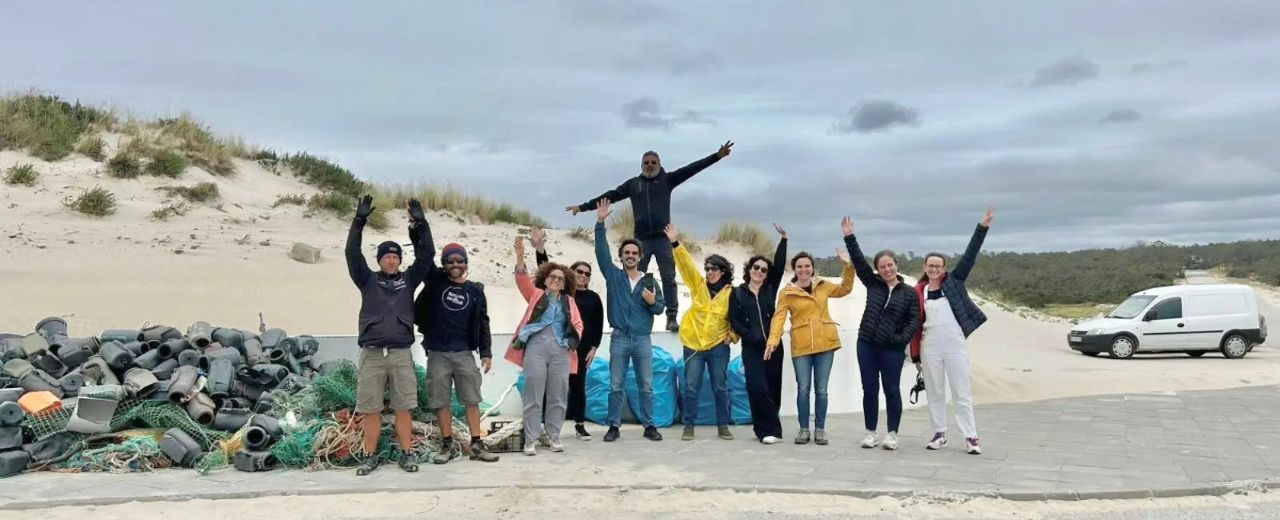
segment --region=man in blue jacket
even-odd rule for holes
[[[596,208],[599,201],[604,200],[615,203],[625,199],[630,200],[634,216],[634,237],[644,252],[637,265],[640,272],[648,271],[650,259],[656,255],[665,299],[668,331],[677,332],[679,328],[677,317],[678,311],[674,257],[672,247],[664,232],[666,225],[670,223],[670,199],[673,190],[696,174],[730,154],[730,150],[734,143],[727,140],[716,152],[669,173],[662,168],[660,158],[655,151],[647,151],[642,156],[642,170],[640,175],[628,179],[617,187],[580,205],[567,206],[565,210],[575,214]]]
[[[616,441],[620,435],[621,413],[625,400],[624,385],[628,365],[633,365],[641,404],[640,410],[633,410],[644,426],[644,437],[654,441],[663,440],[653,421],[653,393],[652,389],[653,367],[651,334],[653,326],[653,317],[663,312],[662,292],[650,276],[646,276],[637,267],[643,251],[640,243],[633,239],[624,239],[617,252],[623,268],[616,267],[610,259],[605,222],[609,214],[609,200],[603,199],[597,203],[597,220],[594,236],[597,261],[606,283],[607,317],[612,329],[610,340],[610,388],[607,419],[609,428],[604,438],[605,443]]]
[[[361,423],[366,456],[357,470],[357,475],[367,475],[382,463],[377,454],[377,447],[382,427],[383,395],[390,386],[390,406],[394,411],[396,436],[400,447],[399,466],[407,472],[418,471],[409,453],[412,443],[411,412],[417,405],[417,382],[411,348],[416,340],[413,330],[415,288],[427,277],[431,263],[430,254],[416,240],[414,244],[414,261],[407,271],[400,272],[402,250],[398,243],[389,241],[378,244],[376,258],[379,268],[376,272],[370,269],[361,251],[362,231],[373,209],[371,196],[365,195],[359,203],[348,234],[345,253],[349,274],[361,294],[358,344],[360,348],[355,412],[362,415]],[[410,233],[427,233],[425,214],[415,197],[406,204],[411,222]]]

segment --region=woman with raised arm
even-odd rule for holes
[[[867,301],[860,324],[857,345],[857,353],[863,393],[863,410],[866,433],[861,444],[863,448],[873,448],[878,444],[888,450],[896,450],[898,446],[897,432],[901,421],[902,409],[900,383],[908,346],[915,334],[920,322],[918,297],[897,271],[894,251],[885,249],[876,253],[873,259],[874,269],[867,262],[853,233],[853,221],[846,215],[841,222],[845,243],[858,277],[867,290]],[[882,443],[876,436],[881,382],[885,396],[888,431]]]
[[[766,360],[764,355],[786,260],[787,232],[775,223],[774,226],[780,237],[772,262],[763,255],[754,255],[744,264],[743,283],[733,289],[729,301],[729,323],[741,339],[743,368],[752,418],[752,426],[757,439],[764,444],[775,444],[780,441],[783,434],[779,416],[783,370],[783,357],[779,355]]]
[[[828,398],[827,388],[835,353],[842,346],[836,324],[831,318],[828,307],[828,299],[846,296],[852,292],[855,273],[849,260],[838,248],[836,252],[843,262],[842,279],[839,285],[816,277],[812,257],[806,252],[799,252],[790,262],[795,274],[791,281],[782,291],[772,320],[763,358],[768,362],[780,344],[783,325],[789,314],[791,319],[790,338],[791,354],[797,385],[797,406],[800,429],[795,440],[795,444],[807,444],[810,439],[809,421],[810,387],[814,392],[814,442],[819,445],[828,445],[825,427]]]
[[[572,296],[575,290],[575,279],[568,268],[558,263],[547,263],[540,266],[532,280],[525,267],[522,237],[516,236],[514,249],[516,256],[515,278],[518,289],[528,305],[508,348],[505,359],[523,368],[524,386],[521,394],[523,406],[524,454],[536,455],[535,439],[545,430],[550,440],[550,451],[561,452],[560,432],[566,415],[570,374],[577,373],[579,369],[576,351],[582,336],[583,326],[577,306]],[[546,402],[545,422],[543,410],[544,397]]]
[[[980,454],[972,401],[966,341],[970,334],[986,322],[987,317],[969,297],[966,281],[976,261],[993,217],[993,209],[989,207],[977,226],[966,249],[951,272],[946,272],[946,258],[940,253],[929,253],[925,258],[924,272],[915,287],[920,308],[921,328],[911,341],[911,356],[918,370],[922,368],[929,408],[932,437],[925,447],[930,450],[938,450],[946,446],[946,386],[949,382],[955,404],[957,424],[966,441],[966,451],[971,454]]]

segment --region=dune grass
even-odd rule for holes
[[[773,254],[776,244],[770,234],[760,225],[740,220],[731,220],[720,223],[714,241],[718,243],[731,244],[738,244],[744,246],[750,253],[768,256]]]
[[[593,231],[590,229],[582,226],[578,226],[570,229],[568,232],[568,236],[573,239],[582,241],[591,245],[594,241]]]
[[[93,188],[84,190],[81,194],[74,198],[69,197],[63,201],[64,205],[71,209],[90,216],[101,217],[113,214],[117,211],[117,204],[114,194],[98,185]]]
[[[8,169],[4,178],[6,184],[12,186],[21,185],[29,187],[34,187],[38,181],[40,176],[39,172],[30,164],[14,165]]]
[[[403,211],[408,198],[417,197],[426,211],[446,211],[459,215],[474,215],[485,224],[503,223],[544,228],[550,228],[549,224],[543,219],[534,215],[528,210],[522,209],[505,202],[493,201],[475,193],[468,192],[454,186],[429,182],[420,182],[408,184],[378,183],[372,185],[372,192],[375,198],[375,205],[380,209]]]
[[[110,124],[112,115],[104,110],[80,104],[78,100],[73,104],[55,96],[32,93],[0,97],[0,149],[26,150],[32,155],[45,161],[55,161],[67,157],[75,150],[83,135],[91,131],[94,125]]]
[[[176,196],[191,202],[201,203],[214,201],[220,197],[218,187],[215,183],[209,182],[203,182],[190,186],[165,186],[156,189],[162,191],[171,196]]]

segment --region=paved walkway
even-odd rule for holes
[[[613,487],[658,488],[665,486],[795,492],[825,492],[864,496],[926,492],[996,495],[1011,499],[1131,498],[1225,493],[1229,482],[1275,486],[1280,476],[1280,385],[1212,391],[1098,396],[1026,403],[978,406],[977,415],[984,454],[968,456],[956,442],[942,452],[926,451],[928,420],[924,409],[906,412],[899,451],[861,449],[858,445],[863,429],[860,415],[829,416],[830,445],[758,444],[747,427],[735,427],[736,441],[716,439],[712,426],[699,428],[696,442],[680,441],[678,428],[664,429],[664,442],[645,441],[637,428],[624,428],[624,437],[612,445],[601,442],[603,429],[595,425],[596,440],[586,443],[568,438],[565,453],[540,452],[535,458],[507,452],[498,463],[488,464],[460,460],[445,466],[424,465],[418,473],[408,474],[391,464],[369,476],[357,477],[352,470],[317,471],[279,470],[266,473],[243,473],[227,467],[204,477],[192,470],[165,470],[147,474],[60,474],[38,472],[5,479],[0,486],[0,508],[25,508],[55,505],[118,503],[133,500],[174,500],[194,498],[242,498],[255,496],[525,486],[573,488]],[[795,434],[795,424],[784,420],[788,437]]]

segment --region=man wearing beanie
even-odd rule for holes
[[[373,209],[371,196],[366,195],[360,200],[347,239],[345,254],[350,275],[361,294],[358,343],[360,348],[355,412],[361,416],[365,457],[357,471],[357,475],[367,475],[383,463],[376,452],[382,428],[383,397],[390,386],[390,406],[394,411],[394,426],[399,449],[398,457],[400,468],[412,472],[418,469],[412,457],[411,410],[417,407],[417,382],[411,348],[415,340],[412,324],[414,309],[413,295],[417,286],[424,281],[431,267],[431,260],[427,250],[414,241],[414,261],[407,271],[401,272],[402,250],[398,244],[390,241],[379,244],[376,251],[377,272],[370,269],[361,251],[362,231]],[[409,233],[430,235],[422,208],[416,198],[408,201],[407,207],[411,224]]]
[[[424,347],[427,353],[427,378],[428,406],[435,411],[444,441],[442,450],[437,453],[433,462],[443,465],[461,454],[460,446],[454,442],[452,427],[452,393],[456,389],[458,400],[464,405],[468,427],[470,431],[469,454],[471,460],[494,463],[499,457],[489,451],[480,439],[480,411],[482,375],[476,360],[477,352],[485,373],[490,370],[492,361],[490,328],[486,297],[482,283],[467,280],[468,252],[461,244],[450,243],[441,250],[441,267],[435,267],[433,240],[428,229],[427,233],[412,236],[415,247],[424,239],[431,265],[424,289],[419,293],[415,304],[414,321],[424,338]]]
[[[637,267],[640,272],[646,272],[651,258],[656,255],[664,294],[668,330],[674,332],[679,331],[675,263],[672,246],[664,233],[665,226],[670,223],[670,205],[671,193],[675,188],[701,171],[729,155],[733,142],[727,141],[714,153],[671,172],[664,171],[657,152],[647,151],[642,156],[640,175],[628,179],[619,186],[581,204],[568,206],[566,210],[577,216],[579,212],[595,210],[600,200],[606,200],[615,203],[625,199],[630,201],[634,217],[634,237],[644,251]]]

